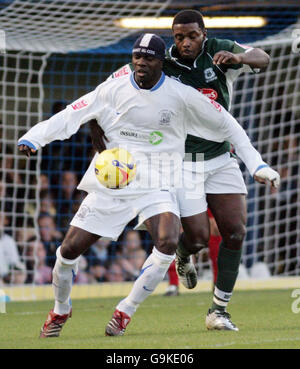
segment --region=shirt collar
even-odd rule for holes
[[[183,60],[179,58],[179,54],[177,48],[175,44],[173,44],[169,49],[168,51],[170,59],[174,62],[182,67],[186,68],[190,70],[191,70],[191,66],[186,65]],[[198,59],[203,53],[204,52],[206,43],[208,39],[206,38],[205,38],[202,44],[202,47],[200,52],[193,62],[193,67],[196,68],[196,66]]]
[[[156,90],[164,83],[165,77],[165,75],[163,71],[161,75],[161,76],[158,82],[151,88],[152,89],[147,90],[152,92]],[[141,89],[136,82],[134,78],[134,73],[135,72],[131,73],[130,78],[131,83],[135,89],[136,88],[138,90],[144,90],[146,89]]]

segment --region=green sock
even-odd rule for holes
[[[191,255],[189,251],[187,251],[184,245],[183,239],[184,237],[184,233],[182,233],[182,235],[180,237],[179,242],[177,247],[176,252],[179,256],[179,257],[187,259],[185,258],[187,258]]]
[[[225,247],[224,241],[221,241],[218,257],[218,272],[217,281],[214,290],[214,296],[212,305],[211,310],[225,311],[228,303],[231,297],[234,286],[238,275],[240,262],[241,258],[242,250],[231,250]]]

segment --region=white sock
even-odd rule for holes
[[[155,289],[159,283],[163,280],[166,273],[170,265],[175,258],[175,254],[171,255],[164,254],[160,252],[154,247],[152,252],[145,262],[141,270],[140,276],[138,278],[135,282],[131,291],[130,294],[117,305],[116,309],[126,313],[127,315],[131,316],[134,314],[140,303],[144,301]]]
[[[54,291],[55,296],[55,300],[54,313],[61,315],[67,314],[71,311],[70,297],[72,286],[73,279],[75,279],[78,268],[79,257],[73,260],[63,258],[60,252],[60,246],[56,253],[57,259],[52,273],[53,277],[52,284]]]

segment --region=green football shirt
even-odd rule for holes
[[[231,102],[233,89],[233,83],[242,72],[257,72],[247,65],[242,64],[220,65],[213,65],[213,56],[219,51],[224,50],[234,53],[243,53],[252,48],[240,45],[236,42],[229,40],[225,40],[213,38],[204,40],[201,52],[192,64],[180,58],[176,46],[172,45],[168,51],[165,60],[163,69],[165,74],[197,89],[211,99],[219,103],[229,110]],[[187,137],[185,151],[188,153],[204,153],[204,159],[209,160],[230,151],[230,145],[228,142],[220,143],[205,140],[195,136],[189,135]]]

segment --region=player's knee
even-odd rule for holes
[[[230,235],[230,237],[233,241],[242,242],[243,242],[244,239],[246,235],[246,226],[243,224],[238,224],[233,230]]]
[[[207,243],[197,242],[195,242],[190,244],[186,247],[191,254],[195,254],[199,252],[205,248],[207,248]]]
[[[230,245],[230,248],[234,249],[238,249],[237,250],[241,248],[245,237],[246,235],[246,226],[243,224],[237,224],[233,226],[232,226],[226,237],[224,237],[224,240],[227,245]]]
[[[74,238],[65,238],[61,246],[61,253],[62,257],[63,257],[70,260],[76,259],[80,254],[78,251],[79,250],[78,243]]]
[[[172,255],[175,253],[178,243],[178,237],[170,235],[166,235],[168,236],[159,237],[157,243],[156,248],[161,252],[165,254]]]
[[[189,234],[185,234],[185,236],[183,239],[185,248],[192,254],[194,254],[200,251],[204,248],[208,248],[209,235],[209,231],[206,229],[200,229],[195,232]]]

